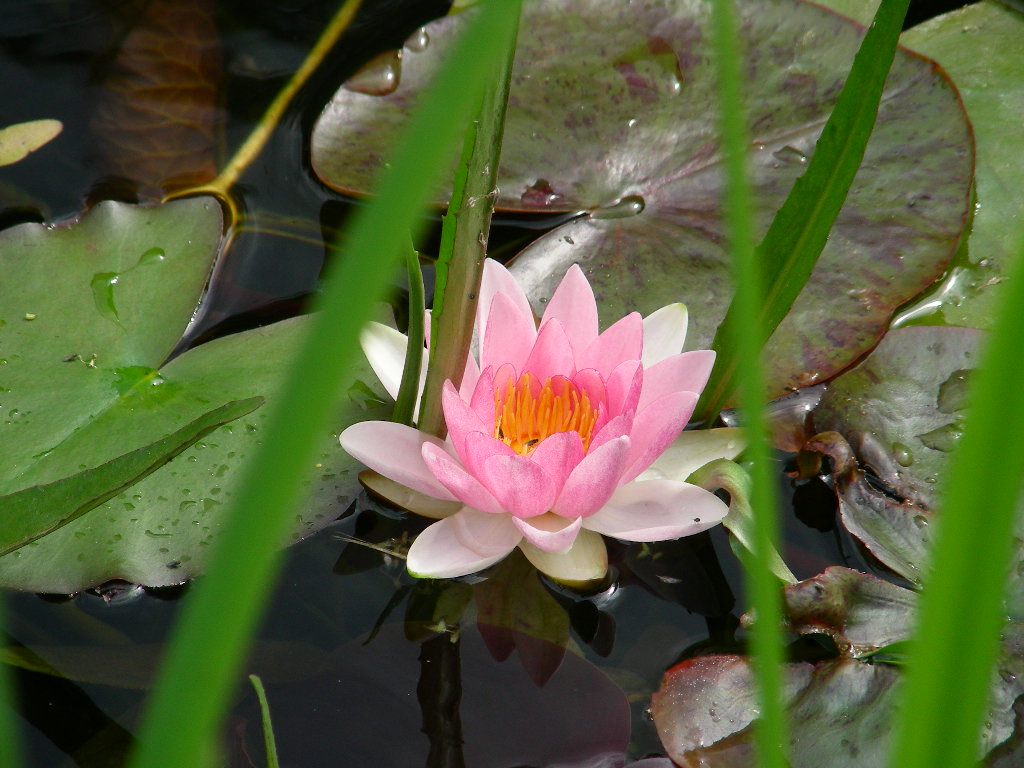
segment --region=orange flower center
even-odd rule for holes
[[[495,394],[495,424],[494,437],[504,442],[519,454],[528,455],[543,440],[554,433],[574,431],[581,436],[584,454],[588,449],[599,410],[590,400],[586,392],[563,377],[549,378],[541,387],[530,373],[524,373],[516,383],[510,376],[503,395],[498,389]]]

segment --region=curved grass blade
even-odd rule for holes
[[[98,466],[44,485],[34,486],[0,497],[0,555],[5,555],[63,526],[103,503],[150,474],[215,429],[253,411],[264,403],[262,396],[229,402],[212,410],[162,439]]]
[[[760,270],[763,288],[758,313],[745,322],[739,315],[738,300],[734,298],[712,344],[719,356],[697,410],[697,418],[707,421],[716,417],[737,385],[738,363],[735,340],[739,333],[752,333],[761,347],[786,315],[811,274],[858,169],[874,125],[887,74],[891,66],[909,0],[883,0],[855,58],[843,89],[818,141],[806,172],[797,180],[756,251],[756,267]]]
[[[141,728],[140,749],[129,764],[134,768],[203,765],[231,696],[248,644],[269,593],[280,559],[279,547],[301,494],[303,470],[316,459],[314,438],[329,420],[344,373],[358,352],[358,329],[369,319],[405,249],[408,232],[416,232],[420,210],[446,166],[462,130],[508,40],[519,13],[519,3],[511,0],[486,1],[446,60],[431,89],[411,119],[377,189],[377,197],[358,212],[340,246],[306,340],[291,369],[287,384],[272,412],[264,445],[248,469],[248,481],[234,500],[227,526],[213,553],[208,575],[198,583],[186,606]],[[182,713],[188,713],[188,727],[182,728]]]

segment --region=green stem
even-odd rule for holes
[[[410,426],[414,425],[414,414],[418,391],[424,344],[424,324],[425,303],[423,278],[419,263],[419,253],[411,246],[406,255],[406,261],[409,289],[408,345],[398,395],[392,417],[392,421]]]
[[[441,392],[445,381],[450,379],[457,388],[460,384],[470,348],[489,229],[497,190],[496,186],[510,81],[516,46],[516,35],[512,34],[506,51],[494,73],[494,86],[485,91],[478,118],[467,129],[450,205],[443,222],[439,255],[435,273],[435,292],[432,310],[429,367],[420,407],[419,430],[443,437],[447,431],[441,407]]]

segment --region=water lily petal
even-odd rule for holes
[[[520,542],[519,547],[529,561],[542,572],[557,581],[575,584],[592,581],[603,578],[608,569],[607,550],[603,539],[600,534],[581,528],[569,549],[560,553],[547,552],[524,540]]]
[[[466,469],[484,482],[484,467],[486,460],[495,455],[504,456],[514,456],[518,454],[502,441],[495,438],[490,434],[479,432],[474,432],[467,435],[465,443],[466,457],[463,461]]]
[[[510,456],[494,455],[484,460],[481,478],[494,496],[509,513],[517,518],[527,518],[545,514],[550,508],[555,499],[556,491],[555,484],[544,468],[533,462],[528,457],[515,454]]]
[[[676,392],[661,397],[635,416],[630,434],[632,442],[631,453],[620,482],[627,483],[647,468],[684,429],[698,400],[697,394],[692,392]]]
[[[539,330],[535,343],[522,369],[522,373],[530,372],[542,384],[549,378],[560,375],[571,379],[577,372],[573,350],[564,329],[558,320],[551,320]]]
[[[602,333],[591,343],[578,361],[578,368],[592,367],[607,377],[617,365],[627,360],[641,360],[643,343],[643,322],[639,313],[633,312],[620,319]]]
[[[665,478],[678,481],[685,481],[691,473],[713,460],[723,458],[733,460],[745,449],[747,442],[743,430],[739,428],[718,428],[706,430],[691,430],[682,432],[648,468],[638,476],[638,480]]]
[[[480,343],[480,364],[482,368],[508,363],[519,369],[523,367],[534,346],[538,334],[532,315],[524,315],[511,297],[504,293],[499,293],[494,296],[490,307],[485,334]]]
[[[561,491],[566,480],[584,457],[582,440],[578,432],[573,431],[552,434],[538,444],[528,458],[543,468],[554,483],[556,498]]]
[[[484,421],[476,411],[463,400],[450,381],[446,381],[442,390],[442,407],[450,438],[457,454],[465,463],[469,463],[466,442],[467,436],[472,433],[486,433],[493,430],[493,404],[491,408],[492,415],[490,422]]]
[[[610,415],[615,415],[627,411],[635,411],[642,391],[643,383],[643,370],[639,360],[628,360],[618,365],[606,379],[607,399]]]
[[[522,534],[525,540],[542,551],[553,553],[565,553],[574,542],[582,526],[583,521],[581,517],[570,521],[552,513],[547,513],[542,515],[526,519],[516,517],[512,518],[512,522]]]
[[[476,319],[476,335],[477,343],[481,345],[486,336],[486,328],[488,324],[488,317],[495,294],[502,293],[509,297],[520,314],[533,320],[533,312],[528,300],[519,284],[503,265],[491,259],[485,259],[480,289]],[[487,365],[482,363],[481,368]]]
[[[392,398],[397,398],[403,371],[408,345],[408,338],[397,330],[377,322],[368,322],[360,332],[360,344],[365,356],[381,383]]]
[[[618,489],[600,511],[582,521],[585,527],[598,533],[629,541],[655,541],[671,539],[694,534],[707,529],[720,522],[728,512],[728,506],[713,494],[694,485],[661,479],[632,482]]]
[[[459,385],[459,391],[462,396],[468,400],[476,388],[479,377],[481,374],[480,368],[473,354],[467,355],[466,367],[463,374],[462,380]]]
[[[355,424],[344,430],[340,437],[340,443],[348,453],[371,469],[403,485],[438,499],[453,501],[457,499],[433,476],[422,458],[422,446],[429,444],[439,447],[444,445],[440,438],[420,432],[414,428],[392,422],[368,421]]]
[[[566,518],[584,517],[594,514],[607,502],[619,484],[619,479],[625,467],[630,451],[631,442],[629,436],[620,436],[592,450],[574,468],[566,481],[552,509],[554,513]]]
[[[683,303],[674,303],[661,308],[645,318],[643,322],[643,349],[642,362],[645,367],[650,367],[665,359],[682,351],[687,331],[688,321],[688,311]]]
[[[459,511],[463,506],[462,502],[441,500],[414,490],[372,470],[365,470],[359,473],[359,480],[371,493],[380,497],[397,506],[421,516],[436,519],[442,519]]]
[[[637,407],[638,412],[662,396],[671,392],[684,391],[700,393],[705,387],[715,360],[716,354],[713,350],[695,350],[670,357],[651,367],[644,369],[643,387]]]
[[[475,477],[454,457],[444,448],[431,443],[425,443],[422,448],[422,460],[437,481],[447,489],[453,497],[467,505],[490,513],[499,514],[504,512],[503,506],[485,486]]]
[[[585,351],[598,335],[598,312],[592,288],[578,265],[573,264],[558,285],[546,307],[540,323],[541,328],[549,320],[557,319],[562,325],[577,355]]]
[[[602,429],[593,436],[589,448],[589,452],[593,452],[608,441],[630,434],[634,415],[632,412],[626,412],[618,415],[606,423]]]
[[[463,510],[430,526],[417,536],[408,553],[407,568],[412,575],[421,578],[450,578],[476,572],[501,560],[518,544],[522,536],[507,516],[492,515],[465,507]]]

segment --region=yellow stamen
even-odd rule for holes
[[[519,454],[527,455],[543,440],[554,433],[572,431],[579,433],[586,453],[600,411],[590,400],[586,392],[563,377],[549,378],[535,395],[536,384],[533,375],[526,373],[516,382],[509,377],[504,395],[495,391],[495,424],[494,437],[504,442]]]

